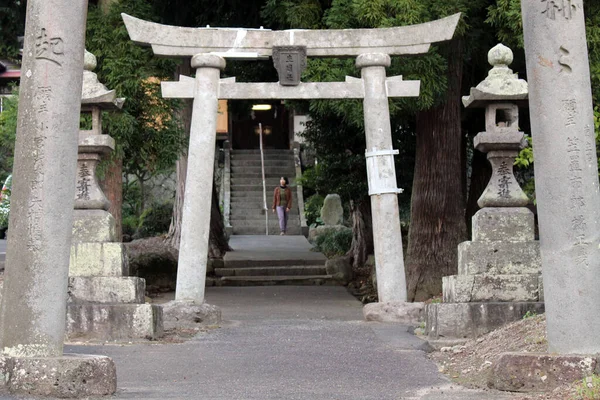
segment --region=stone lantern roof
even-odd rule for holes
[[[488,61],[493,67],[489,72],[487,78],[474,88],[471,88],[469,96],[464,96],[462,99],[464,107],[486,107],[492,102],[512,102],[522,106],[527,106],[528,92],[528,85],[526,81],[522,79],[508,67],[513,62],[513,54],[512,50],[502,44],[498,44],[488,52]]]
[[[95,56],[86,50],[84,58],[83,87],[82,85],[82,105],[86,108],[94,107],[94,106],[109,110],[117,110],[121,109],[125,100],[124,98],[117,98],[114,90],[110,90],[103,84],[99,82],[96,73],[92,72],[97,67],[97,61]]]

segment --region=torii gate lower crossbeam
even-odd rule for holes
[[[192,67],[196,69],[196,78],[182,77],[179,82],[162,82],[163,98],[194,98],[188,157],[188,173],[184,200],[182,230],[176,292],[176,301],[203,302],[209,237],[214,154],[216,135],[217,106],[219,99],[328,99],[363,98],[367,147],[367,166],[373,218],[375,254],[377,269],[379,298],[381,302],[406,301],[406,289],[397,194],[396,179],[393,155],[388,97],[413,97],[419,95],[420,81],[403,81],[401,77],[386,78],[386,69],[390,64],[390,57],[386,54],[363,54],[358,57],[356,65],[362,72],[362,79],[348,77],[345,82],[321,83],[302,83],[297,86],[282,86],[277,83],[235,83],[235,78],[219,79],[220,72],[225,66],[225,60],[219,56],[210,54],[199,54],[192,58]]]

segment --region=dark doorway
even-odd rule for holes
[[[265,149],[289,149],[289,116],[282,104],[272,105],[271,110],[257,110],[252,112],[249,116],[242,119],[237,119],[232,122],[232,145],[233,149],[259,149],[260,145],[259,138],[259,123],[262,123],[263,131],[263,145]]]

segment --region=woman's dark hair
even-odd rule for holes
[[[286,185],[290,184],[289,183],[289,181],[287,177],[283,177],[279,178],[284,180]]]

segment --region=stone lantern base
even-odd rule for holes
[[[0,357],[0,374],[3,378],[3,383],[11,393],[56,398],[82,398],[90,396],[105,396],[114,394],[116,390],[117,380],[115,365],[111,359],[104,356],[71,354],[60,357]]]
[[[129,277],[129,266],[123,244],[115,242],[115,222],[111,214],[103,210],[75,210],[70,267],[69,290],[69,301],[67,307],[67,337],[72,340],[77,339],[112,341],[117,340],[157,338],[163,335],[162,307],[145,303],[145,280],[138,277]]]
[[[429,304],[426,309],[426,327],[428,336],[433,339],[444,337],[466,338],[479,336],[510,322],[518,320],[528,313],[542,313],[544,309],[539,242],[534,239],[534,217],[529,209],[522,207],[494,207],[481,209],[473,218],[473,240],[461,243],[458,249],[458,275],[443,277],[443,304]]]

